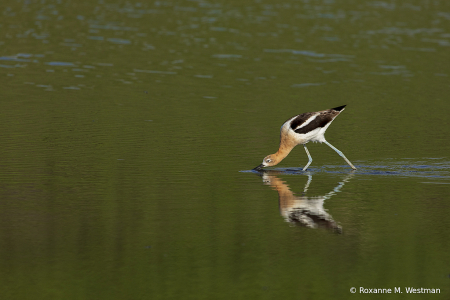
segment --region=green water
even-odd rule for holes
[[[273,1],[85,1],[7,0],[0,3],[0,130],[0,291],[2,299],[359,299],[449,299],[450,295],[450,195],[450,129],[448,113],[450,109],[450,1]],[[325,144],[307,144],[314,161],[307,173],[300,170],[308,161],[303,147],[297,147],[274,171],[263,174],[249,171],[278,148],[280,125],[290,117],[304,112],[322,110],[346,104],[346,110],[333,122],[326,135],[328,141],[343,152],[358,169],[353,173],[347,163]],[[360,288],[392,289],[392,294],[374,296],[360,294]],[[407,294],[406,287],[440,289],[440,294]],[[319,220],[307,216],[307,210],[319,212]]]

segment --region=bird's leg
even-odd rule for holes
[[[306,171],[309,166],[312,162],[312,158],[305,144],[303,144],[303,145],[308,156],[309,160],[307,164],[303,169],[303,171]]]
[[[338,153],[352,168],[352,169],[356,170],[356,166],[355,168],[354,166],[345,156],[341,151],[336,148],[326,141],[323,142],[326,144]]]
[[[310,184],[312,180],[312,176],[310,175],[306,175],[308,176],[308,180],[304,188],[304,190],[302,194],[302,196],[305,196]]]

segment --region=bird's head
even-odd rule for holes
[[[279,162],[279,161],[275,155],[271,154],[271,155],[266,156],[263,160],[262,164],[254,168],[253,170],[261,171],[261,169],[265,167],[274,166],[278,164]]]

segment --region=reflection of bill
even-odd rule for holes
[[[313,228],[323,227],[337,233],[342,233],[342,227],[335,222],[330,214],[323,207],[325,200],[330,198],[339,191],[344,185],[353,175],[351,174],[347,175],[333,190],[323,196],[307,197],[306,194],[308,188],[312,180],[312,176],[308,174],[308,180],[301,196],[296,196],[290,189],[288,185],[275,175],[277,172],[266,171],[262,175],[264,184],[269,185],[279,193],[279,205],[281,214],[287,222]]]

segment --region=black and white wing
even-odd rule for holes
[[[314,130],[318,128],[324,128],[328,124],[333,121],[334,118],[343,110],[345,106],[340,106],[342,107],[338,107],[331,109],[327,110],[318,112],[314,112],[304,113],[294,117],[291,119],[290,126],[293,131],[299,134],[305,134]]]

